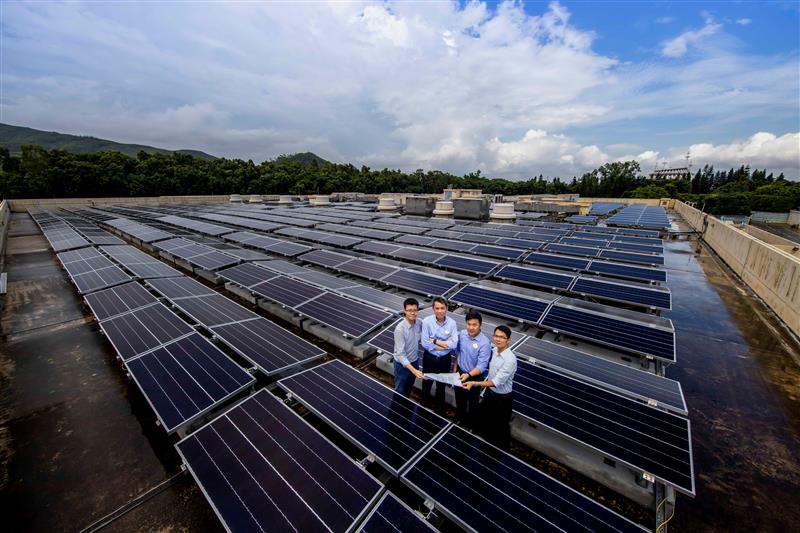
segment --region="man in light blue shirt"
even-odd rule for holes
[[[488,368],[492,353],[491,341],[481,332],[482,316],[478,311],[470,310],[465,317],[466,329],[459,332],[454,371],[458,373],[462,383],[469,381],[482,381]],[[469,389],[454,387],[456,406],[456,422],[469,429],[474,429],[477,417],[480,395],[480,389],[476,387]]]
[[[404,319],[396,325],[394,332],[394,351],[393,355],[394,363],[395,391],[408,398],[416,378],[422,379],[423,375],[419,368],[420,364],[419,356],[422,327],[422,322],[417,319],[419,304],[415,298],[409,298],[404,301]]]
[[[455,321],[451,318],[446,316],[447,310],[447,301],[441,297],[435,297],[432,306],[434,314],[423,320],[421,345],[424,349],[422,370],[426,373],[447,373],[452,371],[452,354],[458,344],[458,331]],[[438,414],[445,416],[445,384],[437,382],[433,406],[431,400],[431,389],[434,384],[433,380],[424,380],[422,384],[422,405],[429,408],[433,407]]]

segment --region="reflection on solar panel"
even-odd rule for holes
[[[215,291],[192,279],[184,276],[179,278],[159,279],[155,279],[147,280],[147,284],[163,296],[171,300],[175,300],[179,298],[200,296],[217,294]]]
[[[292,367],[309,362],[325,355],[323,350],[268,320],[262,317],[251,320],[209,328],[219,339],[253,364],[266,374],[271,375],[284,371]]]
[[[509,291],[514,289],[510,286],[508,291],[476,285],[467,285],[451,297],[451,301],[483,310],[502,316],[533,324],[537,324],[544,312],[551,303],[552,298],[542,297],[519,295]]]
[[[631,311],[615,310],[615,315],[604,313],[611,308],[595,304],[562,298],[551,307],[541,321],[542,326],[578,337],[644,355],[649,355],[670,362],[675,362],[675,333],[670,320]]]
[[[218,275],[224,279],[246,288],[275,277],[276,273],[250,263],[245,263],[219,271]]]
[[[296,307],[296,311],[306,316],[352,337],[359,338],[387,320],[393,314],[367,304],[359,302],[331,293],[325,293],[316,298]]]
[[[271,394],[263,389],[176,445],[185,463],[228,531],[348,531],[365,515],[369,505],[382,490],[381,484]]]
[[[470,530],[480,523],[480,529],[495,531],[637,531],[641,533],[642,528],[507,453],[503,452],[461,428],[451,426],[442,438],[415,463],[400,479],[424,497],[430,499],[449,517],[464,528]]]
[[[668,289],[658,288],[648,285],[636,285],[632,283],[620,282],[593,277],[579,276],[571,290],[578,293],[614,301],[633,304],[662,309],[671,309],[671,294]]]
[[[390,493],[386,493],[381,499],[374,510],[366,517],[364,523],[358,528],[358,533],[382,533],[392,530],[405,533],[429,533],[436,530],[429,523]]]
[[[104,246],[100,248],[116,261],[135,275],[141,279],[183,276],[180,272],[165,264],[160,261],[129,245],[122,245],[120,246]]]
[[[648,372],[587,354],[559,343],[548,342],[534,337],[529,337],[513,347],[514,353],[519,356],[528,357],[536,364],[629,396],[648,402],[654,401],[659,405],[684,415],[688,413],[681,387],[679,382]]]
[[[563,272],[559,272],[542,268],[537,268],[514,265],[507,265],[498,271],[494,276],[500,279],[515,281],[531,286],[542,287],[553,289],[566,289],[571,285],[575,278],[575,276]]]
[[[255,382],[255,378],[237,365],[201,335],[196,333],[126,362],[128,370],[154,410],[167,433],[171,433],[201,416],[214,407]]]
[[[578,270],[584,270],[588,267],[590,262],[587,260],[577,258],[561,256],[553,254],[549,254],[537,252],[531,252],[524,260],[525,263],[540,264],[562,268]]]
[[[237,322],[257,318],[257,314],[234,302],[221,294],[186,298],[179,298],[173,301],[173,305],[197,322],[208,327]]]
[[[303,405],[329,423],[365,451],[374,455],[377,461],[395,475],[401,471],[448,425],[448,421],[338,360],[330,362],[281,380],[279,384]]]
[[[314,250],[297,258],[300,260],[326,267],[334,267],[352,259],[352,256],[326,250]]]
[[[471,273],[487,274],[499,265],[499,262],[487,259],[480,259],[467,257],[456,255],[447,255],[433,262],[437,265]]]
[[[375,253],[383,255],[390,255],[394,252],[401,249],[401,246],[391,244],[378,241],[367,241],[356,246],[352,249],[371,253]]]
[[[278,276],[274,278],[251,287],[251,291],[266,298],[288,307],[293,308],[318,296],[325,291],[307,283],[296,280],[283,276]]]
[[[96,320],[101,321],[157,302],[157,299],[138,283],[132,282],[92,293],[85,296],[85,300],[91,309]]]
[[[162,304],[158,303],[151,306],[146,307],[100,322],[100,326],[120,357],[125,361],[193,332],[192,328]]]
[[[648,473],[684,492],[694,495],[694,486],[689,423],[687,419],[604,390],[573,378],[520,360],[514,382],[514,411],[525,417],[596,449],[604,455],[629,465],[643,473]]]

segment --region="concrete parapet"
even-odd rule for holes
[[[800,258],[784,251],[714,217],[703,213],[677,200],[674,207],[692,227],[701,232],[705,241],[723,260],[783,321],[795,335],[800,336]]]
[[[756,227],[754,226],[748,225],[744,227],[744,231],[756,238],[762,241],[772,245],[794,256],[800,257],[800,244]]]
[[[33,199],[18,199],[8,200],[11,210],[15,212],[23,212],[30,208],[43,208],[48,209],[63,206],[77,206],[90,207],[98,205],[120,205],[147,204],[151,205],[180,203],[185,204],[212,203],[228,203],[231,198],[227,195],[200,195],[196,196],[171,196],[149,197],[116,197],[94,198],[55,198]]]
[[[261,195],[256,194],[252,194],[249,198],[249,203],[263,203],[263,199]]]
[[[278,202],[278,204],[284,205],[293,203],[293,197],[289,195],[280,195]]]

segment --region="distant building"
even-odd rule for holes
[[[668,168],[656,170],[649,175],[649,180],[687,180],[691,178],[691,174],[688,167],[678,167],[676,168]]]

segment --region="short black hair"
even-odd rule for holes
[[[504,325],[500,325],[495,328],[495,332],[499,330],[505,334],[510,341],[511,336],[511,332],[510,328]]]
[[[436,296],[438,297],[433,298],[431,305],[432,306],[433,306],[437,303],[441,303],[447,307],[448,305],[447,300],[440,296]]]
[[[407,298],[403,303],[404,310],[407,306],[412,305],[418,307],[419,307],[419,302],[414,298]]]
[[[465,322],[467,322],[471,320],[477,320],[481,325],[482,323],[482,316],[477,310],[471,309],[468,312],[465,317]]]

